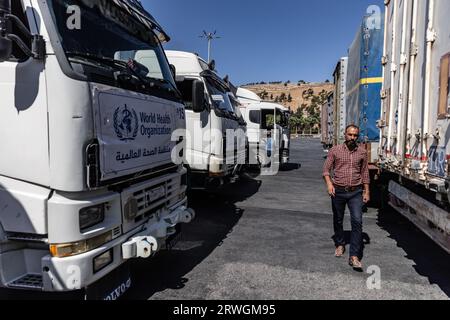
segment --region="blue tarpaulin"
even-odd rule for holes
[[[352,124],[358,125],[361,129],[360,136],[361,141],[368,142],[378,142],[380,133],[377,122],[380,118],[381,106],[381,98],[380,94],[382,87],[382,66],[381,62],[383,51],[384,26],[383,15],[381,15],[379,24],[373,25],[368,22],[374,18],[368,16],[364,18],[360,28],[349,50],[347,82],[346,104],[347,112],[347,125]]]

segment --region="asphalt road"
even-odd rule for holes
[[[276,176],[258,176],[254,173],[216,195],[197,193],[192,196],[190,205],[198,212],[196,220],[183,228],[183,238],[172,251],[161,253],[153,259],[134,261],[132,265],[133,277],[133,286],[122,298],[128,300],[230,299],[234,300],[249,299],[261,300],[268,299],[298,300],[323,299],[448,299],[450,295],[450,256],[436,245],[404,218],[394,212],[383,212],[370,208],[364,218],[365,243],[364,260],[364,272],[355,272],[347,263],[347,257],[338,259],[334,257],[331,204],[321,177],[324,155],[319,140],[293,140],[291,151],[291,165]],[[63,296],[0,290],[0,299],[57,299]],[[366,272],[374,270],[379,271],[380,281],[369,281],[370,284],[380,284],[380,290],[366,284],[374,275]],[[349,216],[346,215],[346,229],[350,231]]]
[[[190,203],[197,213],[197,220],[184,228],[182,241],[170,252],[163,253],[152,260],[133,263],[134,285],[123,299],[149,299],[154,300],[179,299],[344,299],[448,299],[450,295],[450,257],[404,218],[394,212],[380,212],[376,209],[369,208],[364,218],[365,243],[364,260],[364,272],[356,272],[347,265],[347,257],[338,259],[334,257],[334,248],[332,240],[332,218],[329,198],[321,177],[324,153],[318,140],[293,140],[291,154],[291,165],[276,176],[259,176],[242,180],[217,195],[194,194]],[[348,214],[345,227],[350,230]],[[380,281],[372,280],[378,273]]]

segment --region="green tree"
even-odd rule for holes
[[[303,122],[302,117],[301,115],[296,114],[292,116],[291,116],[289,120],[290,124],[290,125],[292,132],[296,133],[300,132],[302,123]]]

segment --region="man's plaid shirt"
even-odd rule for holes
[[[329,152],[323,170],[323,176],[330,176],[333,169],[333,175],[332,179],[334,184],[341,187],[354,187],[370,183],[370,178],[368,164],[368,155],[364,147],[360,146],[351,152],[345,144],[344,144],[333,147]]]

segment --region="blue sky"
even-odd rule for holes
[[[216,30],[222,38],[213,43],[212,56],[217,61],[217,69],[222,75],[229,74],[235,84],[264,81],[303,81],[320,82],[330,78],[339,57],[346,55],[347,50],[354,38],[369,5],[377,5],[384,10],[383,0],[238,0],[219,1],[215,0],[142,0],[143,4],[161,24],[173,40],[164,47],[168,49],[196,52],[207,59],[207,42],[199,37],[203,30],[210,31]]]

